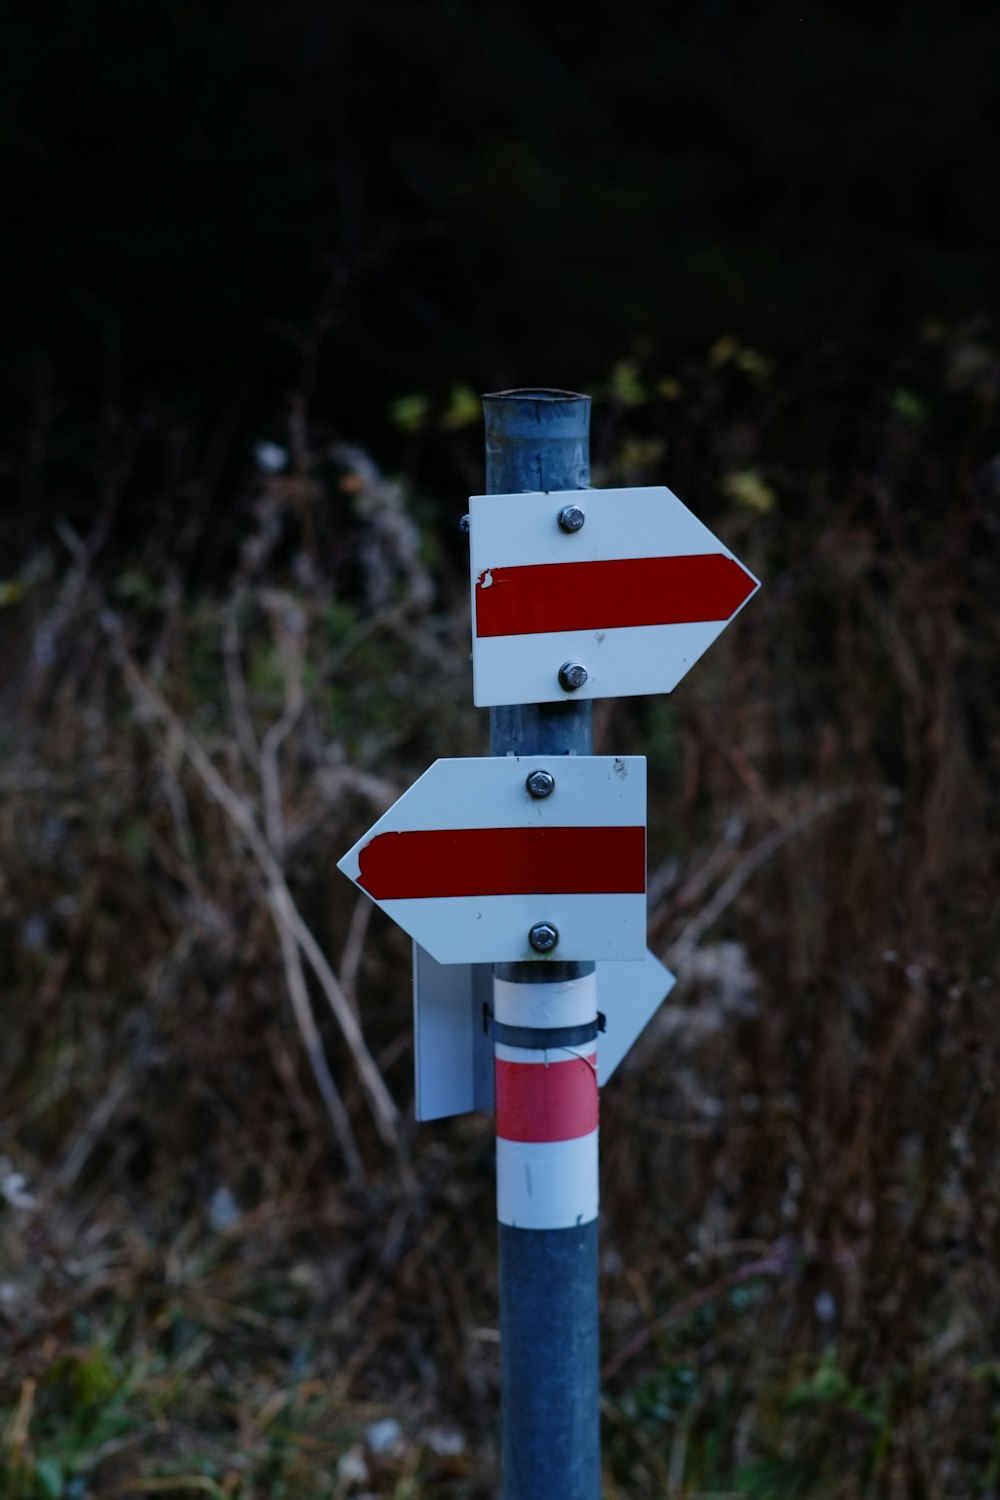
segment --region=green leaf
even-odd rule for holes
[[[390,419],[403,432],[418,432],[425,424],[430,408],[430,400],[428,396],[420,393],[413,393],[399,397],[390,403],[388,408]]]
[[[647,399],[647,393],[639,377],[638,365],[634,359],[622,359],[614,366],[611,373],[609,392],[611,399],[623,406],[632,407],[642,405]]]
[[[0,609],[17,604],[24,597],[25,587],[20,579],[0,580]]]
[[[480,399],[468,385],[459,385],[452,388],[445,411],[442,415],[440,425],[444,431],[457,431],[481,421],[482,411]]]
[[[65,1476],[62,1464],[55,1457],[39,1458],[35,1464],[35,1478],[39,1492],[47,1500],[60,1500],[65,1486]]]
[[[893,412],[906,422],[915,425],[923,421],[927,414],[928,407],[926,401],[913,391],[906,388],[897,388],[890,397],[890,406]]]
[[[724,493],[738,504],[759,514],[767,514],[774,508],[776,501],[775,493],[766,483],[755,469],[748,469],[727,474],[723,479],[722,486]]]

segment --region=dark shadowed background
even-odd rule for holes
[[[405,3],[173,3],[77,5],[58,0],[5,21],[0,170],[8,212],[0,258],[3,424],[9,463],[45,387],[62,419],[38,492],[51,495],[74,462],[84,471],[103,404],[113,397],[131,418],[144,409],[148,467],[166,425],[223,446],[222,475],[232,483],[252,440],[302,378],[302,339],[322,337],[311,374],[320,411],[338,432],[398,457],[389,404],[414,392],[441,403],[458,384],[477,390],[527,383],[591,385],[629,354],[671,361],[729,332],[772,354],[810,350],[829,340],[883,359],[927,319],[953,321],[990,312],[999,271],[1000,201],[994,189],[1000,38],[992,5],[725,3],[688,6]]]

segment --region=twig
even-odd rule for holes
[[[282,879],[273,886],[272,895],[282,920],[287,922],[320,983],[353,1054],[380,1133],[386,1144],[398,1149],[398,1110],[366,1045],[358,1021],[314,936],[299,914],[287,886]]]
[[[768,1275],[786,1275],[796,1263],[797,1247],[794,1237],[785,1235],[774,1241],[760,1258],[733,1269],[705,1287],[699,1288],[639,1330],[606,1362],[602,1370],[602,1378],[607,1379],[618,1373],[621,1368],[652,1341],[656,1335],[691,1312],[697,1310],[731,1288],[756,1277]]]
[[[738,849],[745,832],[745,819],[738,814],[727,819],[722,839],[697,869],[687,876],[677,894],[677,901],[683,907],[689,907],[698,901],[725,867],[734,850]]]
[[[362,1181],[365,1174],[349,1116],[329,1069],[312,1009],[300,949],[287,922],[282,919],[282,896],[273,879],[269,883],[268,899],[278,927],[287,986],[299,1031],[316,1082],[346,1162],[351,1180]],[[263,738],[258,759],[268,842],[276,864],[282,859],[285,843],[278,752],[303,710],[301,633],[304,625],[297,610],[293,618],[287,607],[279,617],[276,608],[271,612],[286,665],[286,701],[281,717],[270,726]],[[243,681],[238,658],[234,658],[234,672],[242,690]],[[240,695],[245,704],[245,690]]]
[[[331,767],[321,768],[316,777],[317,788],[328,803],[338,803],[345,792],[352,793],[364,798],[381,812],[390,807],[399,795],[399,790],[386,780],[358,767],[342,764]]]
[[[231,711],[238,745],[246,760],[252,765],[257,763],[258,749],[247,700],[245,679],[240,668],[240,646],[238,616],[240,597],[231,600],[225,612],[225,622],[223,636],[223,660]]]
[[[62,1165],[54,1173],[48,1188],[65,1190],[74,1182],[129,1091],[133,1079],[128,1065],[121,1068],[111,1083],[101,1094],[84,1125],[78,1134]]]
[[[286,981],[296,1021],[312,1072],[344,1157],[350,1178],[354,1183],[364,1180],[364,1170],[347,1111],[329,1070],[318,1029],[312,1011],[299,947],[286,923],[280,920],[275,912],[279,934]],[[273,891],[268,894],[273,911],[275,897]]]
[[[138,667],[124,643],[119,622],[110,610],[101,611],[101,622],[132,693],[150,714],[178,733],[190,763],[213,799],[218,803],[250,849],[269,885],[268,903],[277,924],[286,925],[315,974],[351,1052],[379,1133],[386,1144],[398,1149],[398,1110],[368,1049],[358,1021],[313,934],[298,911],[282,871],[245,800],[238,795],[221,776],[205,750]]]
[[[177,772],[183,756],[183,746],[174,734],[168,732],[164,768],[164,793],[172,814],[185,867],[189,874],[188,886],[198,898],[202,899],[201,882],[198,873],[195,841],[187,802]]]
[[[73,560],[61,583],[55,601],[46,613],[35,634],[32,652],[34,674],[33,695],[36,701],[40,699],[55,661],[59,639],[76,612],[85,593],[90,567],[105,538],[105,532],[98,525],[88,542],[84,542],[71,525],[61,518],[55,521],[54,528]]]
[[[859,795],[857,789],[847,789],[821,798],[788,822],[772,830],[754,845],[686,927],[668,950],[664,960],[670,968],[682,969],[705,933],[736,898],[754,874],[786,843],[821,817],[827,815]]]
[[[341,985],[352,1006],[356,1009],[356,984],[366,936],[374,904],[363,894],[355,905],[341,959],[340,970]]]
[[[297,606],[290,600],[271,594],[265,599],[279,643],[279,650],[285,666],[285,704],[282,714],[267,730],[262,741],[258,760],[268,843],[276,860],[283,859],[285,841],[278,756],[281,747],[302,713],[304,702],[302,683],[302,635],[305,623]]]

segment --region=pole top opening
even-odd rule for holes
[[[527,400],[553,402],[564,402],[587,401],[591,399],[588,395],[556,388],[517,388],[491,393],[485,393],[482,399],[486,401],[504,401]]]

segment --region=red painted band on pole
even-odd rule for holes
[[[508,1141],[541,1143],[574,1139],[588,1135],[598,1128],[599,1096],[596,1069],[596,1054],[591,1053],[585,1060],[583,1056],[547,1063],[521,1063],[495,1059],[496,1132],[498,1137]]]
[[[376,900],[534,894],[632,894],[646,891],[645,828],[640,826],[620,827],[550,827],[404,831],[379,834],[360,850],[358,884]]]
[[[480,638],[582,629],[591,630],[728,620],[759,585],[734,558],[721,554],[656,557],[503,567],[486,570],[476,581],[476,635]]]

